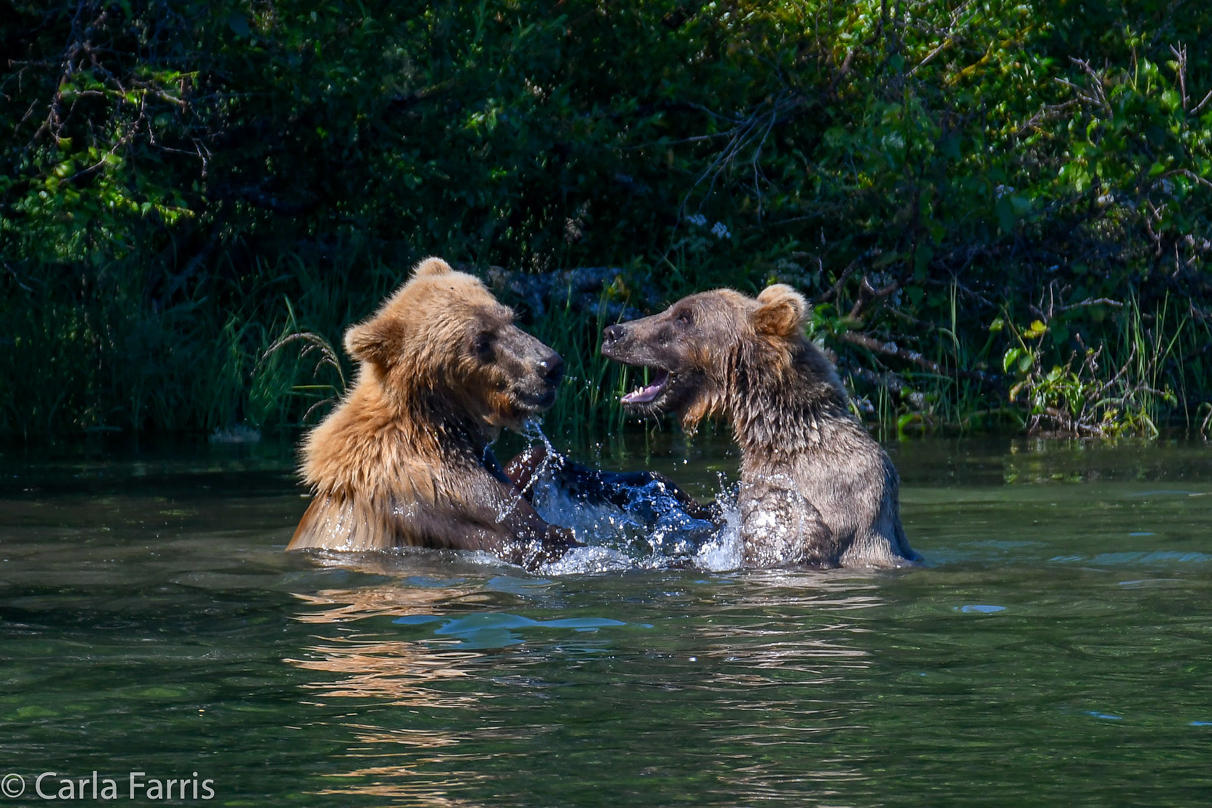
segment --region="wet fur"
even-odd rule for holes
[[[551,401],[554,385],[533,370],[534,363],[558,356],[512,325],[512,312],[497,303],[478,281],[432,258],[420,263],[413,277],[369,320],[348,330],[345,347],[360,363],[357,380],[340,405],[304,439],[302,475],[315,494],[287,550],[373,551],[402,546],[482,550],[527,567],[560,555],[573,543],[569,532],[544,522],[503,473],[489,446],[503,426],[513,426]],[[483,346],[490,343],[498,347],[494,354]]]
[[[806,302],[791,288],[776,284],[754,299],[726,289],[686,297],[661,314],[608,329],[602,352],[625,363],[664,368],[672,377],[661,397],[638,410],[651,413],[670,410],[680,413],[684,427],[692,432],[703,418],[718,417],[729,422],[742,452],[740,505],[746,566],[761,567],[801,564],[817,567],[898,566],[917,557],[907,542],[899,516],[899,478],[888,456],[850,413],[845,392],[831,364],[802,333]]]

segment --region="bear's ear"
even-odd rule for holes
[[[754,329],[760,334],[789,338],[801,332],[808,307],[805,298],[791,287],[785,284],[775,284],[762,291],[757,298],[759,306],[753,316]]]
[[[388,365],[392,356],[399,353],[401,349],[400,343],[402,335],[400,324],[384,317],[376,317],[368,321],[350,327],[345,334],[344,342],[347,353],[356,360],[370,362],[384,366]]]
[[[447,274],[453,271],[449,264],[437,257],[428,257],[419,263],[416,267],[413,274],[413,278],[429,277],[433,277]]]

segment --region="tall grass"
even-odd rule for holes
[[[18,284],[9,278],[0,302],[7,350],[0,351],[0,377],[14,382],[0,386],[0,433],[30,439],[91,431],[210,430],[245,422],[257,426],[297,426],[311,403],[305,388],[314,374],[308,358],[278,353],[266,360],[269,348],[286,332],[305,331],[338,336],[346,322],[371,310],[400,273],[378,262],[367,264],[353,248],[326,265],[292,254],[253,261],[249,267],[212,267],[205,282],[182,292],[164,306],[147,299],[144,287],[113,280],[132,276],[100,267],[83,278],[74,268],[47,267],[37,281]]]
[[[412,256],[390,264],[350,243],[321,256],[290,252],[254,259],[247,267],[213,266],[206,282],[186,290],[161,309],[141,298],[145,292],[107,280],[125,275],[96,270],[81,290],[79,274],[49,270],[36,282],[10,280],[1,301],[0,377],[19,382],[0,386],[0,433],[29,439],[92,431],[210,431],[239,424],[291,431],[318,422],[342,393],[354,369],[340,346],[346,326],[366,316],[407,276]],[[1102,324],[1097,344],[1089,338],[1068,358],[1038,342],[1019,341],[1032,350],[1030,367],[1006,371],[1000,387],[976,380],[975,372],[1001,371],[1007,340],[967,326],[953,288],[949,318],[931,339],[933,369],[870,364],[877,373],[846,373],[869,360],[838,339],[825,344],[841,353],[841,365],[857,399],[871,404],[864,416],[890,435],[921,430],[1053,429],[1088,434],[1159,434],[1168,426],[1207,430],[1212,422],[1212,406],[1201,400],[1212,376],[1212,327],[1167,298],[1147,308],[1134,299]],[[555,290],[540,316],[532,316],[519,301],[504,299],[522,312],[520,324],[559,352],[566,361],[566,380],[556,404],[545,420],[549,433],[591,442],[618,433],[625,420],[618,399],[639,380],[626,368],[600,357],[600,339],[618,290],[609,288],[589,310],[567,290]],[[631,303],[656,309],[689,292],[691,273],[675,254],[660,275],[633,267],[621,287],[642,278],[655,299]],[[872,378],[895,379],[897,384],[873,383]]]
[[[1064,359],[1061,345],[1044,346],[1051,325],[1037,320],[1028,328],[1006,327],[1014,339],[1002,357],[1009,406],[1002,409],[1018,418],[1032,432],[1052,432],[1086,436],[1132,435],[1157,438],[1165,427],[1179,427],[1188,430],[1206,428],[1193,420],[1192,402],[1198,394],[1188,385],[1206,379],[1205,357],[1210,334],[1207,323],[1196,325],[1190,314],[1177,312],[1168,294],[1146,311],[1135,295],[1102,325],[1097,341],[1078,333],[1064,344],[1075,346]]]
[[[621,428],[624,415],[618,400],[627,390],[629,372],[627,368],[603,359],[599,351],[602,331],[608,325],[606,299],[602,296],[594,316],[575,310],[569,293],[562,299],[554,298],[544,315],[530,325],[530,330],[563,357],[565,362],[565,380],[556,403],[544,421],[567,436],[593,440],[598,434]]]

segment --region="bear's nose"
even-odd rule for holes
[[[614,324],[605,328],[603,332],[603,347],[607,347],[621,339],[624,335],[625,331],[621,324]]]
[[[552,353],[550,356],[539,361],[538,365],[539,371],[543,378],[552,385],[558,385],[563,376],[564,366],[564,361],[558,354]]]

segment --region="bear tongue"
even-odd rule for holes
[[[643,387],[625,395],[621,398],[622,402],[631,404],[638,403],[648,403],[655,399],[663,389],[668,380],[669,376],[668,372],[664,370],[657,370],[656,377],[651,385]]]

